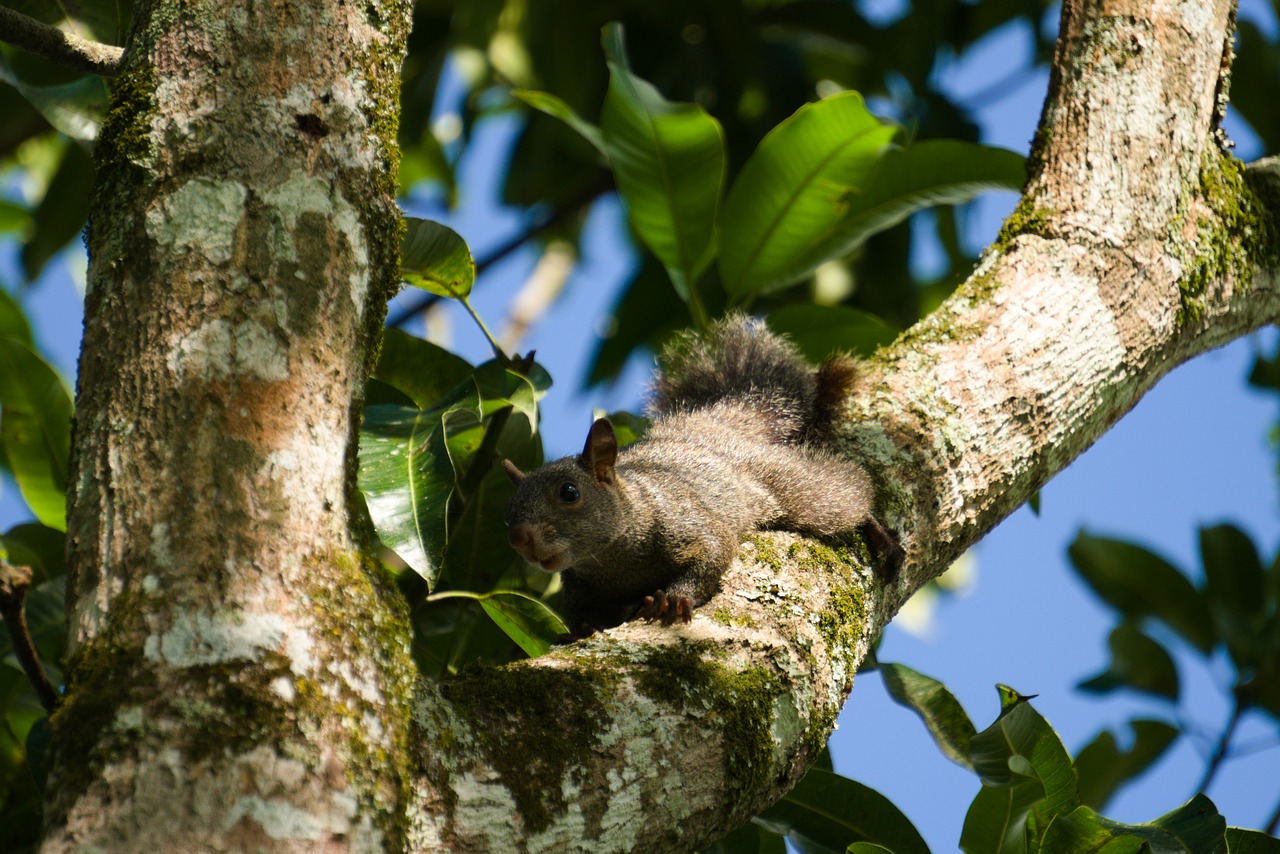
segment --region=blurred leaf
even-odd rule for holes
[[[804,106],[769,133],[742,169],[726,199],[721,226],[719,264],[722,283],[732,297],[741,298],[751,294],[777,289],[801,280],[826,258],[815,255],[815,251],[839,226],[852,195],[865,187],[876,163],[897,131],[867,112],[860,94],[850,91]]]
[[[594,412],[594,418],[607,417],[614,428],[619,447],[625,447],[635,442],[647,432],[651,424],[649,418],[624,411],[618,411],[610,413]]]
[[[413,217],[405,217],[406,229],[402,243],[401,256],[402,276],[406,282],[440,296],[458,299],[466,297],[473,287],[475,276],[475,265],[466,243],[460,235],[441,223]]]
[[[425,411],[383,404],[366,408],[360,436],[358,481],[379,538],[433,588],[438,578],[448,535],[448,511],[455,484],[455,472],[446,445],[448,430],[480,422],[480,399],[473,380],[467,379],[434,408]]]
[[[21,306],[4,288],[0,286],[0,338],[10,338],[34,350],[34,344],[29,323]]]
[[[1107,670],[1079,684],[1079,688],[1090,693],[1105,694],[1120,688],[1128,688],[1168,699],[1176,702],[1179,696],[1179,677],[1173,658],[1160,644],[1143,633],[1132,623],[1126,622],[1114,628],[1109,638],[1111,661]]]
[[[1126,783],[1144,772],[1161,757],[1180,734],[1179,729],[1159,720],[1136,719],[1128,722],[1133,734],[1133,745],[1126,751],[1120,751],[1113,733],[1104,730],[1079,752],[1075,759],[1081,803],[1098,810],[1103,809],[1116,791]]]
[[[54,369],[25,344],[14,338],[0,337],[0,444],[24,498],[34,514],[43,524],[65,531],[65,491],[72,411],[71,396]]]
[[[1259,831],[1235,827],[1228,827],[1225,832],[1225,838],[1229,854],[1280,854],[1280,839]]]
[[[973,770],[969,748],[976,729],[960,704],[944,684],[900,664],[882,663],[879,668],[886,688],[895,701],[915,711],[922,719],[943,754],[954,763]]]
[[[373,372],[374,377],[404,392],[421,408],[430,407],[474,372],[474,368],[462,358],[434,344],[397,329],[385,329],[378,362]]]
[[[898,332],[873,314],[845,306],[824,306],[809,304],[796,304],[774,310],[767,318],[768,325],[773,330],[790,338],[811,362],[821,362],[835,353],[848,353],[860,356],[869,356],[879,347],[892,342]]]
[[[416,143],[409,145],[402,145],[400,162],[399,179],[400,193],[406,194],[413,190],[416,185],[424,181],[431,181],[439,184],[444,190],[446,207],[453,208],[457,203],[457,184],[455,172],[448,160],[438,138],[429,130],[425,130]]]
[[[786,844],[783,837],[765,827],[756,824],[754,820],[747,823],[713,843],[700,848],[700,854],[786,854]]]
[[[1203,653],[1208,653],[1213,647],[1215,640],[1207,606],[1203,598],[1184,575],[1162,558],[1142,547],[1122,541],[1095,537],[1081,532],[1069,548],[1069,557],[1075,569],[1099,597],[1128,617],[1138,618],[1152,616],[1162,620]]]
[[[31,212],[26,206],[4,199],[0,199],[0,233],[15,232],[20,232],[26,229],[31,223]],[[5,331],[2,318],[0,320],[0,335]],[[0,294],[4,294],[4,290],[0,288]],[[0,319],[4,314],[0,312]]]
[[[1209,799],[1200,794],[1188,803],[1148,824],[1126,825],[1099,816],[1089,807],[1081,806],[1068,815],[1060,815],[1047,827],[1040,850],[1041,854],[1077,854],[1084,851],[1123,854],[1143,852],[1158,852],[1172,854],[1226,854],[1225,822]]]
[[[859,783],[821,769],[811,769],[789,794],[757,817],[756,821],[785,836],[802,852],[844,852],[851,843],[862,841],[882,844],[898,854],[927,854],[929,849],[912,823],[883,795]]]
[[[1266,575],[1254,544],[1244,532],[1231,524],[1200,529],[1200,548],[1205,575],[1205,595],[1217,634],[1224,642],[1236,666],[1242,669],[1251,668],[1267,653],[1264,627],[1269,611],[1274,609],[1275,602],[1267,588]]]
[[[65,549],[66,537],[65,532],[36,523],[24,523],[14,527],[0,536],[0,556],[12,564],[31,567],[33,586],[48,580],[63,577],[65,570]]]
[[[608,154],[600,128],[583,119],[562,99],[549,93],[530,90],[517,90],[511,92],[512,96],[545,114],[558,119],[576,131],[604,156]]]
[[[90,141],[95,138],[107,105],[108,94],[105,82],[99,77],[86,75],[73,82],[55,86],[32,85],[20,79],[4,57],[0,54],[0,81],[11,85],[26,98],[57,131],[74,140]]]
[[[726,169],[723,133],[718,122],[699,105],[668,102],[653,85],[631,73],[627,63],[619,24],[606,26],[603,39],[610,72],[610,86],[602,109],[600,130],[604,146],[632,224],[641,240],[663,262],[681,298],[690,302],[693,285],[710,262],[714,249],[712,241]]]
[[[79,145],[66,144],[57,170],[32,214],[34,226],[30,231],[21,256],[24,275],[30,280],[38,278],[47,262],[81,232],[88,218],[88,190],[94,173],[90,156]]]
[[[1258,135],[1263,144],[1263,150],[1273,152],[1280,149],[1280,120],[1267,93],[1267,83],[1280,79],[1280,45],[1266,35],[1251,21],[1242,18],[1237,24],[1238,47],[1232,70],[1233,76],[1239,83],[1231,99],[1231,108],[1238,111]]]
[[[630,283],[624,287],[612,309],[613,326],[600,341],[594,353],[586,382],[593,384],[616,378],[633,352],[643,346],[655,351],[676,330],[687,322],[688,313],[658,264],[646,252],[640,269]]]

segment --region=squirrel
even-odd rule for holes
[[[592,424],[581,454],[557,460],[525,475],[507,459],[501,465],[517,488],[505,511],[509,543],[529,564],[562,575],[566,621],[572,631],[608,628],[634,618],[689,622],[694,608],[706,602],[717,590],[745,535],[755,528],[775,527],[838,540],[860,529],[883,562],[883,573],[894,576],[904,553],[896,538],[872,515],[875,490],[864,468],[829,449],[836,407],[854,381],[857,364],[847,356],[833,357],[815,371],[790,342],[739,312],[714,324],[705,336],[681,335],[663,351],[649,409],[654,421],[645,436],[621,451],[611,422],[601,417]]]

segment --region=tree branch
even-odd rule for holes
[[[4,6],[0,6],[0,40],[75,70],[105,77],[113,77],[118,71],[123,52],[122,48],[87,40],[46,24]]]
[[[32,574],[29,567],[15,567],[0,559],[0,617],[8,628],[16,657],[46,711],[52,714],[60,699],[58,693],[49,680],[36,651],[25,616],[24,603],[31,582]]]

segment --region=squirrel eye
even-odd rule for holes
[[[574,484],[570,482],[565,482],[560,485],[559,490],[559,499],[564,503],[574,503],[578,501],[580,497],[580,493],[578,487]]]

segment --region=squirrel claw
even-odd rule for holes
[[[691,614],[693,606],[692,600],[688,597],[682,596],[669,596],[664,590],[659,590],[650,596],[646,596],[636,614],[636,618],[647,620],[660,620],[665,624],[671,624],[677,621],[687,623],[691,621]]]

